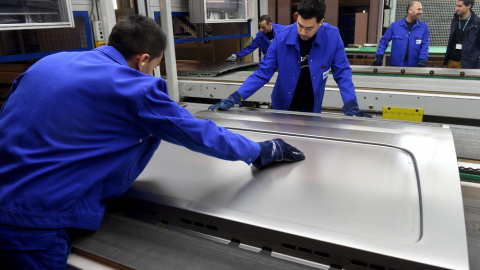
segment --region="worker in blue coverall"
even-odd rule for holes
[[[294,161],[304,159],[303,153],[279,139],[257,143],[217,125],[209,120],[198,120],[168,97],[166,84],[163,79],[151,76],[154,68],[160,63],[166,44],[166,37],[153,19],[137,15],[124,18],[112,29],[108,44],[91,51],[55,53],[40,60],[14,81],[6,101],[0,112],[0,269],[66,269],[68,253],[77,233],[83,229],[92,230],[99,228],[104,213],[106,200],[123,194],[146,166],[162,140],[170,142],[207,155],[230,161],[243,161],[259,168],[277,161]]]
[[[346,115],[369,117],[364,111],[360,111],[358,106],[350,67],[338,29],[324,22],[324,16],[326,8],[324,0],[302,0],[298,5],[297,9],[298,15],[297,22],[286,27],[277,34],[268,51],[259,64],[259,68],[243,83],[239,89],[227,98],[208,108],[212,110],[226,110],[237,104],[241,105],[241,100],[248,98],[269,81],[278,68],[278,77],[271,95],[272,109],[321,113],[322,103],[330,68],[339,87],[341,96],[344,102],[343,111]]]
[[[408,4],[407,9],[406,8],[407,15],[402,19],[392,23],[381,39],[376,54],[376,59],[373,64],[375,66],[382,66],[385,51],[387,48],[390,41],[392,40],[390,61],[390,65],[395,66],[420,67],[426,67],[426,63],[428,59],[429,44],[430,42],[428,25],[424,22],[420,21],[420,17],[423,13],[423,9],[421,3],[415,1]]]
[[[264,15],[259,18],[259,23],[260,31],[256,34],[256,38],[252,41],[250,45],[249,45],[242,50],[238,52],[234,53],[225,60],[231,62],[236,61],[238,57],[242,57],[246,56],[254,51],[255,49],[260,48],[261,52],[265,55],[269,47],[275,36],[285,26],[281,25],[272,23],[272,19],[267,15]]]

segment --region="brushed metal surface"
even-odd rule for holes
[[[195,114],[199,118],[208,118],[217,123],[256,141],[281,138],[302,150],[307,157],[304,161],[287,164],[281,164],[258,170],[241,162],[229,162],[198,154],[178,146],[163,142],[145,170],[134,183],[126,195],[212,216],[308,238],[440,268],[457,269],[468,269],[468,257],[464,216],[456,156],[451,131],[440,125],[418,124],[327,115],[277,112],[271,110],[235,109],[227,112],[214,112],[202,111]]]

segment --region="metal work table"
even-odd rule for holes
[[[480,76],[480,70],[474,70],[466,71],[465,77],[461,78],[458,74],[459,70],[443,69],[434,70],[435,75],[449,73],[457,77],[430,76],[429,69],[415,68],[405,68],[407,74],[423,74],[423,76],[406,76],[400,74],[402,69],[394,67],[386,67],[379,69],[378,74],[373,74],[372,67],[362,66],[352,66],[353,70],[362,73],[353,75],[353,82],[355,86],[360,109],[370,111],[371,113],[382,112],[383,107],[392,107],[422,109],[427,116],[467,119],[477,119],[480,114],[480,87],[478,87],[480,78],[467,78],[467,76]],[[179,77],[179,96],[183,99],[192,98],[213,99],[212,103],[227,97],[232,93],[237,90],[253,71],[237,71],[218,75],[214,77],[193,77],[189,76]],[[342,108],[343,102],[337,85],[331,73],[328,78],[322,106],[326,108]],[[270,103],[272,91],[277,77],[276,72],[269,82],[252,95],[247,101],[258,103]]]
[[[428,77],[399,77],[394,75],[401,75],[401,69],[393,67],[385,67],[376,74],[372,70],[376,67],[358,66],[352,66],[352,72],[366,73],[359,75],[353,74],[353,83],[357,89],[401,90],[406,92],[410,91],[417,92],[421,91],[426,92],[471,94],[480,97],[480,72],[470,71],[470,74],[479,76],[479,79],[470,79],[462,78],[458,75],[459,71],[455,69],[422,69],[416,68],[406,69],[410,74],[424,75],[428,75],[430,70],[435,70],[437,75],[455,74],[459,76],[446,79],[432,76]],[[179,77],[179,82],[192,80],[208,84],[209,82],[234,83],[243,83],[254,71],[235,71],[235,72],[220,74],[214,77],[201,77],[183,76]],[[336,87],[337,85],[332,74],[329,75],[326,86]],[[269,84],[274,85],[276,81],[278,73],[275,73],[270,80]]]
[[[243,109],[224,113],[198,112],[196,117],[207,118],[257,141],[275,137],[283,138],[305,152],[307,159],[303,161],[269,168],[259,171],[243,164],[223,161],[200,155],[167,143],[162,144],[147,168],[124,196],[126,206],[134,207],[121,210],[128,215],[154,223],[164,223],[209,234],[229,241],[236,238],[246,248],[257,251],[263,249],[272,252],[272,256],[312,261],[315,267],[325,268],[341,266],[347,269],[358,269],[382,267],[386,269],[446,268],[453,269],[468,269],[467,244],[459,178],[452,136],[448,128],[437,125],[404,123],[333,116],[292,113],[288,114],[271,111],[252,111]],[[185,169],[177,170],[179,161]],[[75,246],[80,249],[85,241]]]
[[[345,51],[347,55],[353,55],[354,57],[354,64],[356,63],[356,59],[358,55],[368,56],[374,58],[376,54],[377,50],[377,46],[362,46],[364,47],[356,48],[345,48]],[[429,58],[440,58],[438,57],[444,58],[446,51],[447,47],[445,46],[429,46],[429,50],[428,54]],[[383,60],[383,64],[385,65],[386,59],[386,57],[391,55],[391,46],[388,46],[385,52]]]

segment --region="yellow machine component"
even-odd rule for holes
[[[237,52],[249,45],[250,45],[253,40],[253,38],[251,37],[242,37],[242,43],[243,47],[242,49],[239,45],[238,48]],[[249,62],[253,62],[253,53],[250,54],[242,58],[242,61]]]
[[[403,120],[407,121],[411,121],[422,122],[423,120],[424,110],[422,109],[405,108],[391,107],[383,107],[383,119]]]
[[[95,41],[95,47],[97,48],[102,45],[105,45],[105,42],[103,41]]]

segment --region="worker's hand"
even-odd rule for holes
[[[426,67],[426,60],[421,58],[419,58],[419,59],[416,66],[419,67]]]
[[[242,98],[240,94],[236,91],[234,93],[230,95],[227,99],[223,99],[218,103],[209,107],[208,109],[211,110],[227,110],[234,106],[236,104],[237,104],[241,107],[242,105],[241,100]]]
[[[269,141],[259,142],[261,150],[260,156],[252,163],[256,168],[262,168],[266,166],[275,162],[290,161],[290,162],[297,161],[305,159],[305,155],[300,151],[296,148],[288,144],[281,139],[274,139]]]
[[[373,64],[373,66],[382,66],[383,64],[383,59],[384,55],[376,55],[376,59]]]
[[[350,116],[363,117],[372,118],[372,116],[368,114],[364,111],[359,109],[358,103],[356,99],[353,99],[345,103],[342,109],[345,115]]]
[[[226,59],[226,61],[231,62],[233,62],[237,60],[237,55],[234,53]]]

